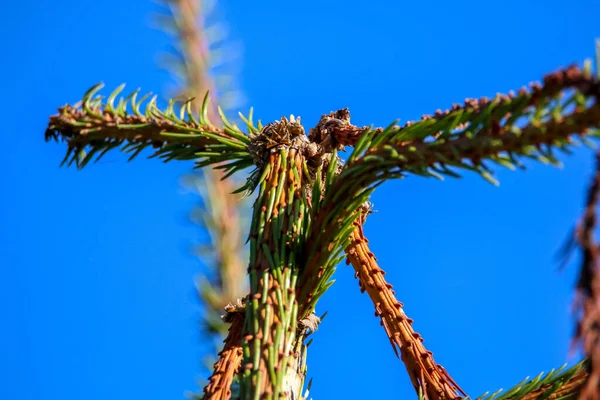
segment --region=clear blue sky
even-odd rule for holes
[[[197,198],[182,194],[179,179],[192,165],[140,159],[127,165],[126,157],[115,153],[83,171],[58,168],[65,146],[43,143],[44,125],[60,104],[77,101],[88,87],[102,79],[110,88],[127,81],[129,87],[164,93],[170,77],[156,65],[156,55],[170,43],[168,37],[148,24],[156,6],[149,0],[62,1],[6,2],[1,32],[2,52],[1,75],[4,149],[0,162],[2,194],[0,212],[0,316],[0,398],[13,400],[182,399],[185,390],[195,390],[202,356],[195,325],[200,312],[194,296],[193,278],[202,267],[187,251],[200,232],[185,219]],[[399,1],[221,2],[234,39],[242,40],[245,49],[240,84],[257,117],[266,122],[288,114],[300,115],[309,127],[324,113],[349,106],[356,124],[386,125],[395,119],[410,120],[465,99],[517,89],[551,70],[593,56],[595,38],[600,37],[598,0],[547,1]],[[531,164],[528,172],[499,171],[500,188],[493,187],[477,176],[443,182],[413,178],[385,184],[372,198],[377,210],[365,227],[374,251],[415,326],[437,359],[472,396],[502,387],[507,388],[526,377],[564,364],[573,324],[569,312],[576,266],[558,275],[553,257],[581,210],[592,156],[586,149],[565,160],[564,170]],[[339,266],[336,283],[317,308],[329,312],[309,351],[309,377],[314,377],[313,398],[410,398],[414,395],[402,364],[394,355],[366,295],[361,295],[350,267]]]

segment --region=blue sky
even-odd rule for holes
[[[43,142],[44,125],[59,105],[77,101],[89,86],[103,80],[110,89],[125,81],[130,87],[164,94],[171,79],[157,64],[157,54],[169,46],[169,38],[149,24],[156,5],[149,0],[59,1],[7,2],[1,32],[4,62],[0,63],[5,150],[0,160],[2,194],[0,212],[0,312],[4,319],[0,333],[0,398],[16,400],[133,399],[162,400],[182,399],[186,390],[195,390],[202,355],[195,325],[200,312],[194,296],[193,279],[202,266],[187,251],[200,234],[186,219],[197,198],[182,192],[179,180],[192,164],[139,159],[127,165],[125,157],[115,153],[83,171],[57,168],[65,147]],[[357,125],[386,125],[396,119],[411,120],[464,99],[514,90],[554,69],[593,56],[600,6],[596,0],[483,2],[475,0],[406,2],[389,1],[220,2],[233,39],[242,41],[244,49],[240,86],[258,118],[268,121],[294,113],[309,127],[324,113],[348,106]],[[498,171],[501,187],[495,188],[476,176],[443,182],[413,178],[387,183],[373,195],[376,211],[365,226],[372,248],[428,349],[470,395],[510,386],[524,378],[566,363],[572,326],[570,313],[575,266],[558,275],[553,257],[580,212],[592,160],[590,151],[583,149],[566,160],[564,169],[532,164],[527,172]],[[350,267],[339,266],[336,284],[318,305],[318,312],[329,312],[310,349],[309,368],[314,398],[411,398],[412,389],[401,362],[394,355],[366,295],[361,295]]]

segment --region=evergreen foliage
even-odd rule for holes
[[[400,126],[395,122],[384,128],[352,126],[348,109],[323,115],[318,124],[307,133],[299,118],[292,116],[268,124],[254,123],[252,109],[247,117],[242,115],[243,129],[230,122],[219,108],[220,121],[210,120],[208,92],[197,114],[188,101],[180,105],[173,99],[163,111],[157,105],[156,95],[146,103],[147,95],[138,100],[139,89],[121,98],[122,85],[105,98],[98,95],[101,85],[92,87],[78,104],[61,107],[50,119],[45,140],[66,141],[67,149],[63,164],[83,167],[115,148],[131,155],[130,160],[151,148],[150,157],[165,160],[194,160],[197,168],[213,167],[223,171],[223,179],[250,169],[245,184],[234,191],[247,194],[257,190],[248,240],[250,247],[248,267],[249,294],[242,299],[231,299],[224,318],[231,325],[224,346],[205,391],[205,399],[230,399],[234,380],[240,379],[240,399],[300,399],[309,396],[305,386],[308,338],[322,320],[314,314],[318,300],[333,283],[331,279],[337,265],[346,257],[356,272],[362,290],[368,292],[396,354],[403,359],[418,396],[430,399],[465,399],[466,394],[423,345],[421,336],[412,330],[412,320],[408,319],[370,249],[361,227],[370,211],[369,197],[383,182],[412,175],[437,178],[460,177],[459,171],[473,171],[495,185],[491,163],[511,169],[524,168],[520,160],[526,158],[558,166],[556,151],[567,153],[579,142],[589,146],[600,134],[600,77],[593,74],[589,63],[583,69],[573,66],[545,76],[542,82],[495,98],[468,99],[462,104]],[[598,346],[595,342],[585,348],[589,361],[523,382],[503,394],[482,395],[479,399],[571,399],[582,393],[591,398],[598,395],[595,351]],[[346,146],[355,147],[345,163],[336,154]],[[596,261],[593,239],[581,244],[591,254],[587,259]],[[590,212],[586,232],[595,226],[595,213]],[[597,298],[589,283],[587,297]],[[592,209],[598,196],[590,196]],[[589,324],[599,322],[588,315]]]

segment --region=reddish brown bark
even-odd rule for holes
[[[244,318],[243,313],[234,313],[231,318],[231,324],[228,335],[224,341],[224,348],[219,354],[219,359],[214,365],[214,371],[207,385],[204,389],[204,400],[228,400],[231,396],[231,386],[235,375],[239,372],[243,356],[241,344]]]
[[[362,224],[359,218],[355,223],[355,229],[352,234],[352,243],[346,248],[347,258],[347,263],[351,264],[355,270],[362,292],[366,291],[375,306],[377,316],[381,317],[381,324],[384,328],[389,338],[396,355],[401,357],[417,393],[421,387],[424,393],[430,400],[437,399],[458,399],[467,394],[458,386],[441,365],[436,364],[431,353],[423,345],[423,338],[412,328],[412,320],[405,315],[402,309],[403,304],[396,299],[392,286],[384,278],[384,272],[378,265],[375,257],[369,249],[368,242],[363,233]]]
[[[463,105],[453,104],[451,108],[444,111],[438,110],[432,115],[423,115],[420,121],[431,120],[440,120],[446,117],[451,113],[463,110],[472,112],[472,119],[488,106],[492,101],[496,101],[496,107],[501,107],[510,102],[521,103],[520,99],[525,99],[527,107],[536,105],[542,99],[551,98],[564,90],[571,89],[590,95],[600,96],[600,81],[574,64],[568,67],[545,75],[541,84],[537,82],[529,83],[529,91],[524,87],[517,92],[511,91],[508,95],[498,94],[494,100],[484,97],[478,99],[466,98]],[[368,127],[359,128],[349,125],[329,129],[330,138],[327,139],[342,146],[354,146]],[[415,121],[407,121],[403,128],[413,125]],[[341,110],[336,113],[344,112],[348,110]],[[333,112],[330,117],[335,117]]]

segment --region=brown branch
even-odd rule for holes
[[[482,160],[504,152],[513,153],[518,153],[526,146],[532,146],[553,145],[557,140],[567,139],[572,135],[583,135],[587,133],[589,128],[600,125],[600,103],[582,112],[575,112],[567,116],[562,121],[550,121],[542,126],[529,125],[518,134],[511,132],[495,131],[491,128],[480,133],[474,138],[462,137],[441,143],[401,143],[396,148],[399,155],[406,158],[399,166],[403,169],[425,165],[430,167],[436,163],[458,163],[465,159],[473,160],[475,164]],[[366,154],[376,154],[376,152]]]
[[[443,367],[434,361],[432,353],[424,348],[422,337],[412,329],[412,320],[405,315],[402,309],[403,305],[396,298],[391,284],[387,283],[384,277],[384,272],[378,265],[375,257],[369,249],[368,242],[364,235],[362,225],[362,217],[354,223],[355,228],[351,236],[353,241],[346,249],[347,263],[351,264],[355,270],[355,275],[359,280],[359,284],[362,292],[367,292],[376,307],[375,315],[381,317],[381,324],[384,328],[396,355],[400,352],[401,356],[417,394],[421,387],[429,400],[445,399],[459,399],[461,395],[466,396],[464,392],[449,375]]]
[[[463,105],[453,104],[451,108],[444,111],[439,109],[432,115],[424,114],[419,121],[407,121],[400,129],[404,129],[425,121],[439,121],[450,116],[468,112],[472,121],[489,107],[502,108],[510,104],[518,105],[521,109],[538,105],[542,100],[556,97],[561,91],[572,89],[585,94],[598,96],[600,92],[600,83],[586,71],[582,71],[575,65],[544,75],[542,83],[534,82],[529,84],[530,92],[523,86],[516,95],[512,90],[508,95],[498,94],[491,100],[485,96],[478,99],[469,98],[465,99]],[[354,146],[365,131],[366,127],[361,128],[348,126],[330,132],[332,136],[331,141],[344,146]],[[341,110],[336,113],[331,113],[330,117],[337,115]],[[381,132],[381,128],[376,129]]]
[[[244,311],[236,306],[231,306],[225,320],[231,323],[228,334],[224,341],[224,345],[223,349],[219,354],[219,359],[214,365],[214,371],[209,380],[209,382],[204,389],[203,400],[228,400],[231,396],[231,386],[235,375],[239,372],[242,361],[243,355],[241,344],[244,321]]]
[[[441,111],[437,120],[399,127],[391,127],[367,136],[349,158],[347,164],[327,189],[313,220],[307,245],[312,255],[300,279],[302,289],[301,304],[311,304],[311,294],[308,289],[317,286],[305,283],[320,280],[325,274],[322,266],[335,243],[329,243],[335,236],[335,228],[353,212],[353,204],[367,199],[373,189],[385,180],[402,177],[409,173],[438,177],[442,174],[458,176],[450,167],[476,171],[489,181],[493,179],[483,161],[491,159],[500,164],[514,168],[519,162],[517,158],[525,156],[553,162],[552,150],[556,148],[567,149],[576,136],[598,137],[600,124],[600,82],[574,67],[546,76],[543,88],[532,84],[532,94],[524,90],[517,96],[500,96],[492,102],[485,100],[467,102],[469,112],[458,107],[444,118]],[[339,146],[346,132],[364,132],[364,128],[353,127],[346,109],[322,117],[317,126],[310,131],[310,139],[319,143],[322,151]],[[561,103],[550,97],[559,93],[565,87],[574,87],[580,91],[567,102]],[[528,119],[528,124],[521,128],[515,125],[521,116]],[[532,110],[526,107],[538,104]],[[575,105],[572,112],[569,104]]]
[[[594,239],[594,232],[597,222],[596,209],[600,194],[600,151],[596,156],[596,170],[589,187],[586,204],[578,234],[578,239],[583,258],[576,288],[576,297],[574,305],[579,315],[573,344],[580,344],[585,354],[589,359],[591,366],[591,372],[581,393],[580,400],[600,400],[600,294],[599,253],[599,246]]]

